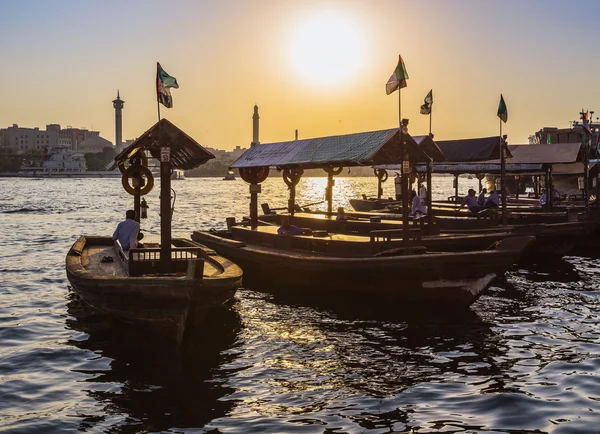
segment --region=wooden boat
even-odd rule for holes
[[[230,171],[226,172],[228,173],[223,177],[223,180],[235,180],[236,178],[234,172],[230,170]]]
[[[422,246],[391,248],[386,242],[370,241],[368,237],[330,234],[324,237],[316,231],[311,235],[289,236],[277,235],[275,226],[259,226],[253,229],[234,225],[230,231],[213,232],[195,231],[192,235],[193,240],[212,248],[217,252],[241,265],[244,270],[246,283],[264,289],[301,292],[326,291],[331,294],[354,293],[364,294],[383,300],[388,298],[403,302],[442,306],[468,306],[475,302],[496,277],[501,275],[519,259],[536,238],[530,236],[512,237],[500,241],[488,250],[454,253],[426,253]]]
[[[156,274],[152,268],[152,263],[160,259],[160,249],[148,247],[123,251],[120,245],[110,237],[97,237],[82,236],[73,244],[66,257],[67,276],[73,287],[83,300],[98,310],[172,338],[178,342],[182,342],[185,330],[193,330],[214,306],[221,305],[232,299],[241,282],[242,270],[230,261],[217,255],[210,249],[187,240],[173,239],[174,248],[172,261],[176,264],[171,274]],[[103,262],[102,258],[113,257],[111,262]]]
[[[401,202],[390,199],[370,198],[365,195],[362,199],[354,198],[349,200],[350,204],[355,211],[362,212],[366,212],[376,210],[381,210],[387,207],[396,206],[401,206]]]
[[[368,235],[351,235],[315,230],[309,235],[287,236],[277,235],[277,226],[259,224],[258,211],[258,194],[261,190],[260,183],[267,178],[271,165],[283,171],[283,179],[290,188],[289,211],[295,210],[295,189],[305,168],[323,168],[328,175],[326,191],[328,215],[332,216],[333,175],[341,173],[342,166],[363,166],[375,162],[388,163],[431,160],[424,147],[432,140],[416,140],[409,135],[404,124],[401,131],[396,129],[271,144],[255,144],[230,166],[239,169],[240,175],[250,186],[250,216],[247,227],[232,225],[234,219],[228,219],[229,231],[213,232],[197,231],[192,234],[193,240],[214,249],[218,253],[238,263],[244,268],[245,283],[261,289],[290,292],[305,293],[317,290],[327,294],[360,293],[383,301],[387,296],[398,301],[443,306],[467,306],[474,302],[496,277],[502,274],[519,258],[536,238],[531,236],[513,237],[490,242],[494,247],[466,252],[432,253],[425,248],[407,225],[398,230],[374,232],[372,226]],[[403,169],[399,182],[407,184],[409,172]],[[404,196],[404,213],[408,197]]]
[[[465,251],[484,248],[496,241],[514,236],[527,235],[536,237],[536,241],[520,259],[525,262],[533,260],[559,258],[568,254],[596,228],[597,224],[589,221],[528,224],[524,223],[501,226],[497,219],[469,217],[435,217],[434,227],[428,227],[425,219],[411,220],[411,231],[420,231],[421,237],[419,241],[429,250],[440,251]],[[347,233],[370,236],[371,232],[386,231],[396,233],[396,237],[400,237],[403,225],[399,214],[348,212],[349,220],[339,222],[335,217],[322,212],[298,212],[290,219],[295,226],[334,233]],[[281,224],[281,218],[287,214],[272,214],[259,217],[262,222],[274,224]]]
[[[82,236],[73,244],[66,257],[67,276],[73,288],[83,300],[98,310],[172,338],[181,343],[203,319],[212,308],[230,301],[241,284],[242,271],[236,264],[218,255],[212,250],[188,240],[171,238],[171,208],[170,199],[171,172],[175,170],[189,170],[215,157],[166,119],[162,119],[114,158],[113,164],[123,171],[123,187],[134,196],[134,210],[139,217],[141,209],[140,196],[149,192],[153,184],[152,172],[146,167],[147,161],[146,152],[160,160],[161,175],[160,180],[161,191],[160,204],[161,226],[160,243],[150,243],[124,251],[118,242],[107,236]]]

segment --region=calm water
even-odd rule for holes
[[[205,326],[206,333],[182,351],[90,311],[69,289],[63,258],[79,234],[110,234],[133,200],[120,188],[120,180],[33,180],[0,178],[0,430],[12,432],[111,432],[311,433],[472,432],[499,433],[600,433],[600,292],[599,259],[568,256],[564,261],[513,270],[469,310],[446,313],[406,312],[401,306],[355,303],[350,299],[337,302],[275,298],[258,290],[241,289],[230,309],[215,313]],[[225,217],[247,215],[248,186],[240,180],[229,182],[218,179],[189,179],[172,184],[177,192],[174,233],[185,236],[197,228],[223,227]],[[376,191],[376,178],[338,178],[336,188],[337,205],[347,205],[347,199]],[[281,179],[269,179],[263,186],[262,202],[267,200],[272,208],[286,205],[287,191]],[[323,199],[325,179],[303,179],[297,202],[308,203]],[[150,218],[142,223],[147,232],[158,231],[158,192],[149,194]],[[438,199],[451,194],[451,178],[436,178]],[[477,184],[477,180],[461,179],[461,192]],[[387,181],[385,195],[393,196],[393,182]]]

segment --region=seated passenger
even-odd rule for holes
[[[480,193],[478,197],[478,203],[480,206],[484,206],[486,200],[485,195],[487,193],[487,189],[485,188],[483,188]]]
[[[469,189],[467,194],[463,199],[461,203],[460,208],[465,207],[463,206],[467,205],[468,210],[474,213],[478,212],[482,210],[482,206],[478,205],[477,198],[475,195],[475,190],[473,189]]]
[[[138,237],[140,229],[140,224],[135,220],[136,214],[134,210],[128,210],[126,213],[126,219],[118,224],[116,229],[112,236],[113,240],[118,240],[124,250],[127,250],[131,248],[136,248],[138,244]]]
[[[544,189],[539,199],[539,201],[540,205],[544,206],[547,202],[546,193]]]
[[[485,202],[483,206],[484,209],[493,208],[498,208],[499,204],[499,198],[497,193],[493,190],[492,189],[489,196]]]
[[[427,210],[425,206],[423,206],[421,202],[421,198],[418,194],[417,196],[415,189],[411,191],[412,202],[410,214],[412,216],[424,215],[427,214]]]
[[[339,221],[344,221],[348,219],[348,218],[345,213],[345,211],[343,207],[338,207],[337,212],[336,220]]]
[[[303,231],[302,228],[298,227],[294,225],[291,225],[288,217],[283,217],[281,226],[278,230],[277,233],[280,235],[302,235]]]

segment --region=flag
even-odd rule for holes
[[[426,96],[424,100],[424,104],[422,106],[421,104],[420,113],[426,115],[431,114],[431,112],[433,101],[432,90],[430,90],[428,94]]]
[[[548,133],[547,136],[547,144],[552,144],[552,139],[550,133]]]
[[[399,61],[397,66],[394,72],[386,84],[386,94],[388,95],[401,88],[407,87],[406,79],[409,78],[402,58],[403,57],[399,56]]]
[[[505,124],[507,121],[508,117],[508,113],[506,104],[503,98],[502,94],[501,93],[501,98],[498,109],[497,115]]]
[[[173,77],[166,73],[159,63],[157,61],[157,73],[156,77],[157,95],[157,101],[163,105],[168,108],[173,108],[173,102],[172,97],[170,92],[170,88],[179,88],[176,78]]]

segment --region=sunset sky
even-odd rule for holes
[[[600,1],[590,0],[337,0],[175,0],[170,2],[149,0],[0,0],[0,53],[2,61],[3,102],[0,106],[0,129],[16,123],[27,128],[54,123],[94,129],[114,143],[114,99],[118,88],[125,103],[123,114],[123,139],[134,139],[158,120],[155,87],[156,62],[179,81],[179,89],[172,90],[174,108],[162,108],[160,113],[204,145],[220,149],[248,146],[252,139],[253,104],[259,105],[261,143],[292,140],[297,128],[301,139],[397,127],[398,123],[398,93],[387,96],[384,89],[401,53],[409,75],[408,86],[402,90],[402,116],[410,119],[409,132],[414,135],[428,134],[429,118],[418,112],[426,93],[433,88],[433,132],[438,140],[498,135],[500,122],[496,114],[501,92],[508,106],[509,118],[503,129],[511,144],[527,143],[528,136],[544,126],[568,127],[582,109],[600,111],[599,57],[596,46],[600,41]]]

